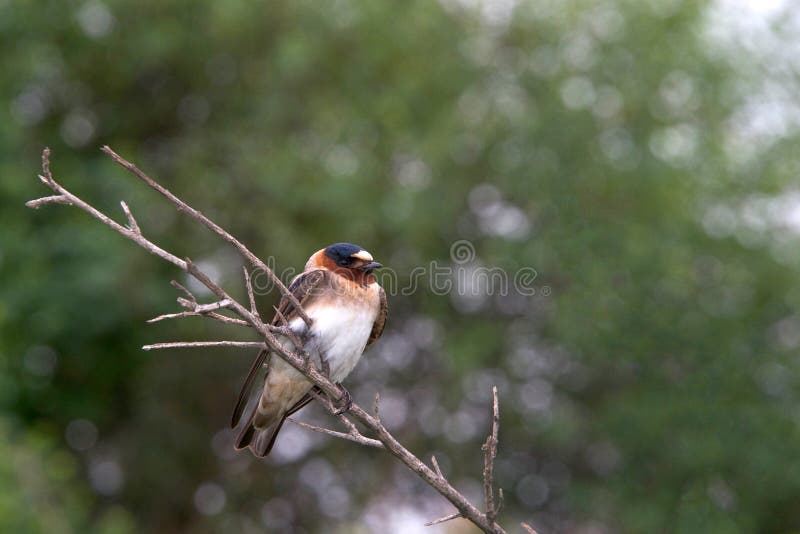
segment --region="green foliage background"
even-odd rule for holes
[[[33,212],[23,202],[47,193],[36,178],[42,146],[52,146],[55,176],[72,191],[113,214],[124,197],[151,239],[213,268],[231,290],[242,294],[238,257],[102,156],[97,146],[109,144],[282,268],[300,268],[310,253],[333,241],[359,242],[396,273],[398,288],[408,284],[417,266],[452,265],[451,244],[463,238],[475,245],[474,266],[536,269],[535,295],[440,295],[425,281],[412,294],[393,293],[389,328],[346,384],[362,403],[381,390],[387,423],[421,458],[436,453],[454,483],[479,502],[480,445],[488,428],[490,387],[501,388],[502,423],[497,479],[507,495],[501,522],[513,530],[521,519],[547,532],[793,532],[800,529],[800,435],[797,386],[800,335],[797,230],[791,222],[799,142],[790,127],[765,141],[747,136],[747,108],[768,80],[796,92],[795,69],[778,75],[745,43],[721,47],[708,36],[717,23],[705,1],[597,1],[490,3],[483,9],[456,2],[88,1],[0,2],[0,280],[0,532],[416,532],[424,521],[450,512],[444,501],[383,454],[287,428],[275,458],[264,463],[232,451],[227,419],[252,354],[229,351],[142,353],[138,347],[151,341],[247,337],[241,332],[196,320],[145,326],[145,319],[177,308],[168,280],[182,275],[75,209],[59,206]],[[325,416],[312,406],[304,416],[325,423]],[[470,530],[452,521],[437,532]],[[264,295],[262,311],[275,301]]]

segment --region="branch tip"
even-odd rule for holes
[[[447,516],[434,520],[424,524],[424,526],[431,526],[462,517],[461,512],[457,512]]]
[[[436,473],[440,478],[445,479],[437,460],[435,456],[436,455],[432,455],[431,460],[431,462],[433,466]]]

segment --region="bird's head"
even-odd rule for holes
[[[317,252],[310,259],[305,268],[326,269],[337,273],[351,280],[362,282],[368,279],[375,269],[381,268],[382,264],[374,260],[371,254],[360,246],[349,243],[335,243]]]

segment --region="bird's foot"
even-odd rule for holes
[[[353,403],[351,395],[348,390],[340,384],[336,384],[340,391],[340,397],[333,403],[336,405],[336,409],[333,415],[341,415],[349,411]]]

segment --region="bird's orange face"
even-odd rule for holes
[[[312,258],[316,266],[335,272],[346,279],[363,285],[371,283],[375,280],[373,270],[383,267],[380,263],[375,261],[370,253],[358,246],[348,243],[336,243],[317,252]]]

